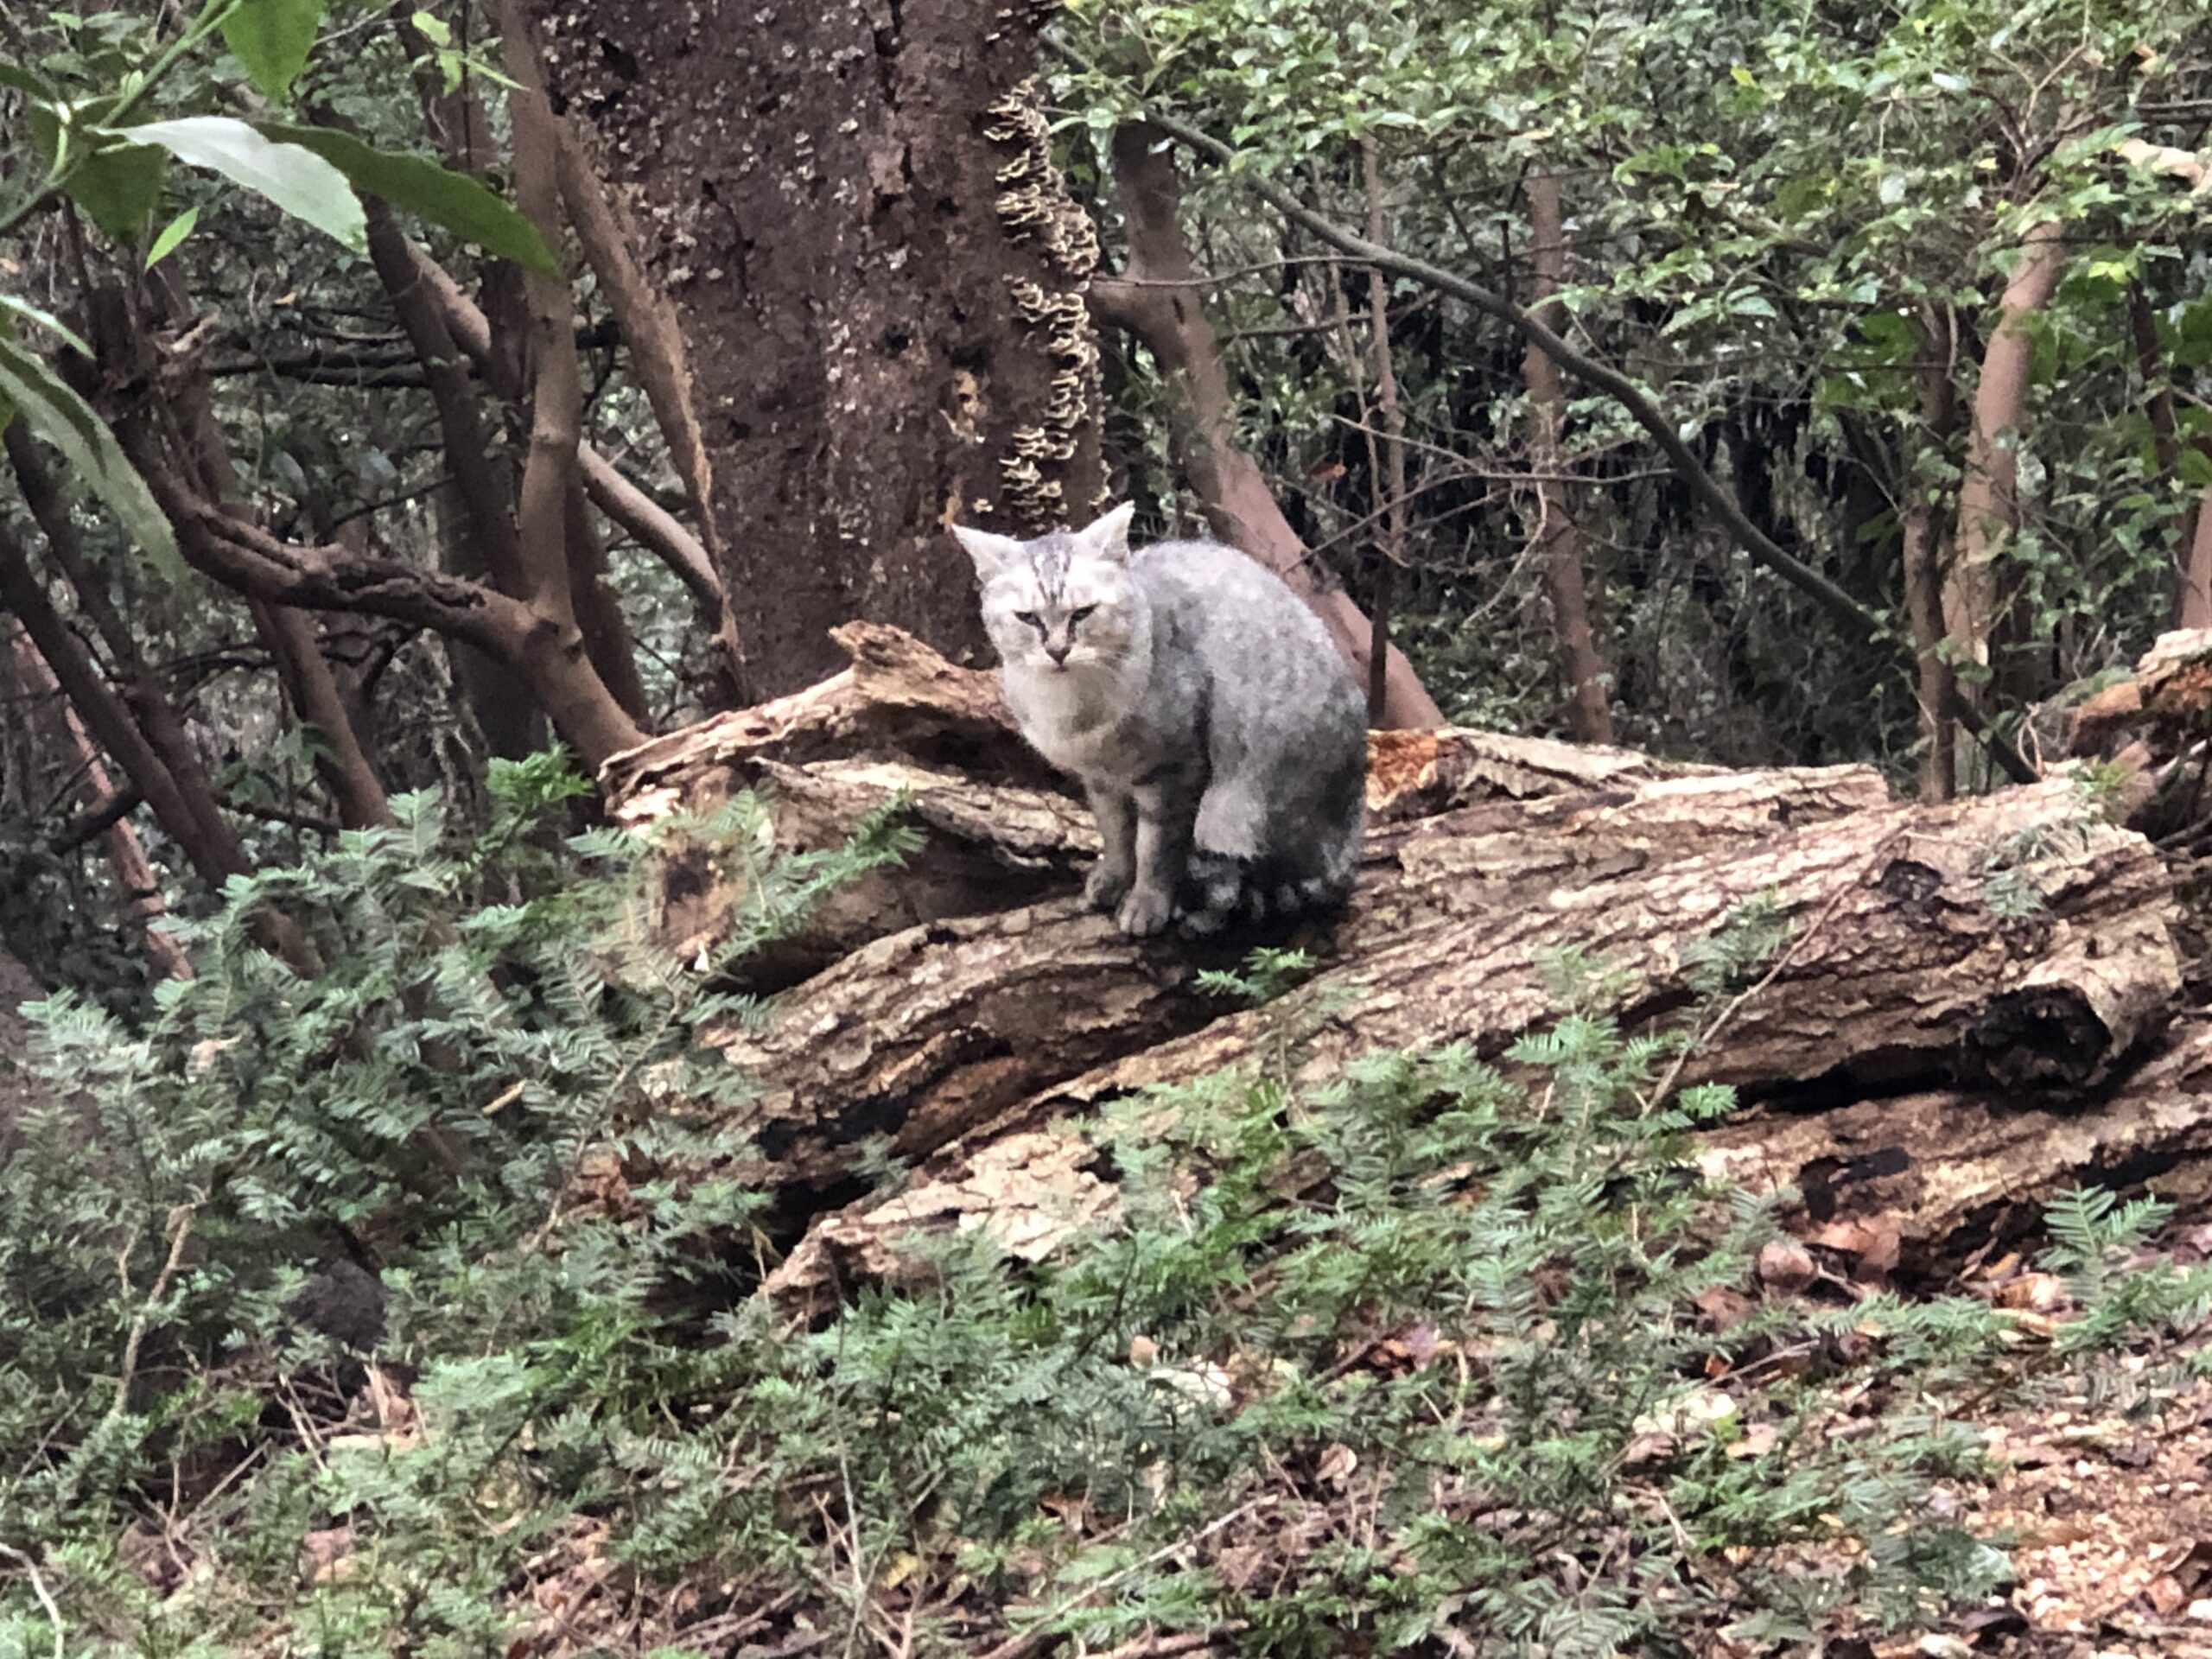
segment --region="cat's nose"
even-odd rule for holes
[[[1046,642],[1044,650],[1056,664],[1064,664],[1072,647],[1072,640],[1057,643]]]

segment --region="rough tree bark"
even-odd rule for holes
[[[1236,404],[1215,335],[1205,316],[1179,217],[1180,195],[1174,160],[1158,131],[1141,125],[1121,128],[1113,142],[1116,189],[1130,228],[1130,260],[1122,277],[1092,283],[1092,310],[1141,340],[1178,391],[1179,461],[1217,537],[1240,549],[1284,578],[1319,614],[1347,660],[1365,678],[1375,629],[1347,595],[1317,569],[1283,514],[1255,461],[1236,442]],[[1382,724],[1396,728],[1441,726],[1442,715],[1402,653],[1390,650],[1386,668]]]
[[[732,1169],[785,1193],[787,1221],[813,1224],[779,1284],[802,1289],[881,1268],[901,1227],[969,1224],[1016,1189],[1093,1216],[1111,1209],[1111,1186],[1079,1126],[1101,1103],[1154,1086],[1243,1068],[1331,1077],[1362,1054],[1455,1042],[1493,1060],[1592,991],[1630,1027],[1706,1034],[1676,1081],[1726,1080],[1773,1109],[1723,1148],[1774,1145],[1777,1172],[1824,1176],[1884,1122],[1878,1103],[1840,1117],[1806,1109],[1918,1088],[1957,1126],[1977,1121],[1978,1180],[2046,1191],[2076,1165],[2133,1146],[2196,1150],[2157,1050],[2182,980],[2167,873],[2141,836],[2105,823],[2091,795],[2067,777],[1948,805],[1897,803],[1863,766],[1744,772],[1669,766],[1625,752],[1450,731],[1375,734],[1370,759],[1370,840],[1351,912],[1319,936],[1313,977],[1262,1008],[1242,1012],[1196,992],[1199,968],[1232,965],[1248,942],[1212,950],[1125,940],[1075,896],[1094,842],[1082,806],[1043,777],[1007,724],[989,677],[951,665],[894,630],[842,629],[853,666],[813,689],[669,736],[622,756],[602,777],[619,819],[639,824],[766,785],[778,845],[823,846],[860,814],[905,793],[928,838],[916,867],[862,884],[755,983],[773,992],[774,1019],[720,1040],[761,1089],[717,1122]],[[743,868],[680,846],[664,868],[658,929],[686,954],[717,939]],[[1974,1181],[1923,1172],[1905,1225],[1937,1242],[1978,1216]],[[878,1139],[919,1167],[902,1199],[817,1214],[851,1187],[866,1145]],[[1780,943],[1726,986],[1707,982],[1708,946],[1758,914],[1785,925]],[[2037,1143],[1999,1120],[2083,1099],[2116,1101],[2101,1129]],[[1909,1158],[1939,1160],[1943,1148],[1910,1125],[1893,1132]],[[1558,964],[1573,952],[1592,965],[1588,985],[1564,984]]]
[[[985,0],[904,8],[888,0],[664,6],[650,0],[531,3],[556,109],[574,127],[592,129],[599,168],[640,231],[642,265],[673,304],[689,348],[692,397],[711,467],[711,521],[749,696],[801,687],[836,665],[825,627],[848,617],[894,618],[954,654],[979,655],[982,643],[965,563],[944,529],[956,518],[1020,535],[1085,517],[1101,500],[1095,344],[1082,295],[1096,253],[1090,226],[1062,190],[1033,88],[1034,15]]]
[[[1563,479],[1562,443],[1567,404],[1564,378],[1554,359],[1531,341],[1524,352],[1523,372],[1529,396],[1533,427],[1529,454],[1538,510],[1537,539],[1542,548],[1545,588],[1552,609],[1570,731],[1579,741],[1609,743],[1614,739],[1605,667],[1598,650],[1591,620],[1580,539],[1573,517],[1574,506]],[[1527,178],[1531,220],[1532,314],[1555,334],[1567,324],[1563,304],[1556,298],[1566,282],[1566,246],[1560,186],[1556,174],[1539,168]]]

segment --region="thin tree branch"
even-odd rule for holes
[[[721,616],[725,594],[704,543],[588,444],[578,444],[578,467],[594,505],[671,568],[699,601],[707,617]],[[501,396],[512,396],[517,389],[505,385],[487,317],[447,271],[421,249],[409,248],[418,280],[437,305],[451,338]]]
[[[1898,632],[1836,583],[1788,552],[1751,522],[1728,491],[1707,471],[1649,392],[1629,377],[1580,351],[1516,305],[1491,289],[1424,260],[1378,245],[1313,210],[1255,167],[1243,164],[1230,175],[1293,222],[1344,254],[1435,288],[1516,330],[1576,378],[1613,397],[1669,458],[1680,479],[1752,558],[1815,601],[1852,632],[1907,656],[1910,648]],[[2008,745],[1997,739],[1978,711],[1961,705],[1958,716],[2014,781],[2033,782],[2037,773]],[[1146,118],[1161,132],[1225,166],[1240,161],[1234,148],[1171,116],[1148,113]],[[1061,55],[1086,72],[1097,73],[1096,66],[1063,42],[1049,42]]]

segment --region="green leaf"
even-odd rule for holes
[[[34,99],[48,100],[54,96],[54,91],[41,77],[19,64],[7,60],[0,60],[0,86],[13,89]]]
[[[186,574],[170,525],[143,479],[130,465],[108,427],[86,404],[35,358],[9,341],[0,340],[0,397],[14,404],[31,431],[61,453],[70,469],[105,503],[164,575],[181,582]]]
[[[196,225],[198,207],[194,206],[188,208],[170,222],[156,237],[146,257],[145,266],[149,269],[175,250],[188,236]]]
[[[2193,446],[2180,448],[2176,454],[2176,471],[2183,481],[2192,488],[2202,488],[2212,484],[2212,458]]]
[[[67,194],[107,233],[120,239],[134,238],[142,232],[147,218],[159,203],[168,158],[160,148],[128,143],[103,149],[85,157],[70,174],[65,186]]]
[[[292,143],[272,143],[249,124],[229,117],[189,117],[147,124],[127,130],[133,140],[158,144],[185,163],[223,175],[357,251],[365,249],[365,228],[361,206],[342,172],[314,151]]]
[[[39,307],[12,295],[0,294],[0,309],[20,316],[59,335],[72,346],[88,359],[94,355],[91,346],[58,318]]]
[[[260,130],[283,143],[309,149],[340,170],[357,189],[436,223],[461,238],[537,273],[558,277],[563,270],[534,225],[518,211],[473,177],[450,170],[426,156],[379,151],[351,135],[334,130],[263,123]]]
[[[242,0],[220,25],[222,35],[230,50],[244,63],[255,85],[270,97],[281,97],[305,66],[315,42],[323,11],[322,0]]]
[[[443,21],[427,10],[418,10],[412,13],[410,21],[413,27],[435,46],[441,48],[451,47],[452,41],[452,30]]]

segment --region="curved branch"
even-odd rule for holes
[[[594,504],[670,568],[693,594],[708,619],[719,620],[724,609],[724,590],[703,543],[587,442],[578,444],[578,467]],[[491,326],[484,313],[442,266],[420,249],[409,245],[417,281],[434,300],[454,342],[500,396],[513,397],[502,362],[493,352]]]
[[[590,664],[577,629],[540,613],[527,603],[472,581],[336,546],[290,543],[222,512],[194,493],[156,456],[139,453],[132,457],[176,529],[182,555],[194,568],[251,598],[296,607],[381,615],[465,641],[514,668],[528,683],[533,696],[588,767],[595,770],[607,757],[645,741],[646,734],[619,704]]]
[[[1376,630],[1342,588],[1319,579],[1308,550],[1284,517],[1258,465],[1237,442],[1235,398],[1213,331],[1204,311],[1179,219],[1179,188],[1173,159],[1156,150],[1147,129],[1127,126],[1116,134],[1113,147],[1116,192],[1131,227],[1128,269],[1122,282],[1092,282],[1093,313],[1121,321],[1148,350],[1176,391],[1179,457],[1216,535],[1281,576],[1319,616],[1351,667],[1365,674]],[[1402,652],[1388,648],[1382,671],[1387,691],[1378,722],[1395,728],[1442,726],[1444,717]]]
[[[310,545],[286,542],[222,512],[188,489],[175,474],[143,454],[133,457],[179,534],[181,551],[194,568],[253,600],[290,606],[381,615],[461,639],[509,661],[520,656],[534,630],[553,626],[524,602],[480,584],[390,558],[355,553],[338,544]]]
[[[723,604],[723,590],[702,544],[675,518],[589,445],[580,445],[577,453],[578,468],[585,491],[598,509],[664,563],[678,577],[709,615],[720,615]]]
[[[1315,212],[1256,169],[1246,165],[1231,175],[1281,213],[1337,251],[1431,287],[1515,329],[1568,373],[1615,398],[1659,447],[1686,487],[1708,509],[1750,556],[1821,604],[1839,623],[1907,656],[1910,647],[1897,631],[1834,582],[1783,549],[1750,520],[1728,491],[1707,471],[1651,396],[1631,378],[1580,352],[1516,304],[1478,283],[1417,257],[1382,247]],[[2038,774],[2010,745],[1997,739],[1978,711],[1961,704],[1957,717],[2015,782],[2033,782]],[[1172,117],[1151,111],[1145,118],[1162,133],[1226,166],[1240,159],[1232,147]],[[1097,73],[1096,67],[1062,43],[1055,48],[1078,68]]]

